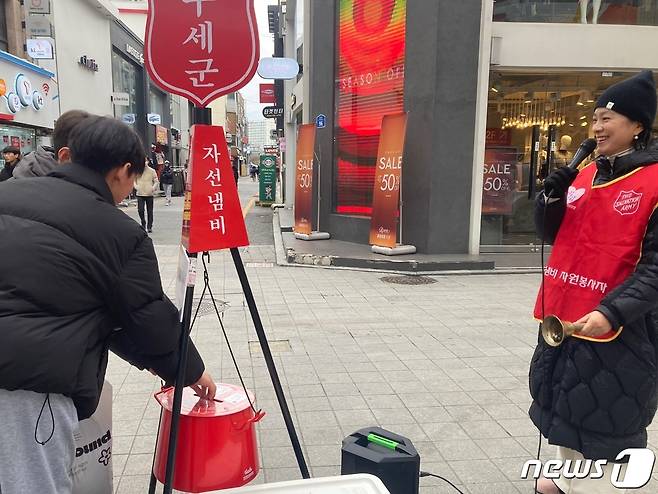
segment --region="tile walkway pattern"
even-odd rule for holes
[[[408,286],[383,283],[381,273],[276,266],[273,246],[263,245],[243,249],[243,257],[269,340],[287,340],[290,346],[273,344],[276,364],[313,477],[340,473],[340,447],[342,439],[359,428],[377,425],[410,438],[421,454],[422,469],[448,478],[467,494],[533,493],[533,483],[519,479],[522,464],[536,455],[538,436],[526,413],[530,402],[527,383],[528,365],[538,334],[530,313],[539,280],[538,275],[434,276],[435,285]],[[217,298],[230,303],[223,319],[244,378],[268,416],[257,427],[262,470],[255,482],[270,482],[300,478],[293,453],[232,261],[228,253],[214,253],[209,267],[213,292]],[[114,459],[115,493],[146,494],[160,410],[152,397],[159,385],[159,380],[112,357],[107,376],[114,386]],[[199,317],[192,333],[210,371],[219,382],[239,383],[214,313]],[[170,245],[156,245],[165,292],[174,297],[178,248],[173,237]],[[424,478],[420,480],[422,494],[457,492],[437,478]],[[658,450],[658,425],[651,425],[650,446]],[[657,492],[658,482],[655,477],[639,494]],[[552,458],[555,449],[543,442],[542,457]]]

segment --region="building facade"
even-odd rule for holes
[[[415,245],[422,254],[477,254],[481,252],[525,252],[538,250],[532,217],[532,198],[548,172],[568,162],[582,140],[588,136],[593,102],[607,86],[645,68],[658,69],[658,53],[652,47],[658,36],[658,2],[652,0],[580,1],[484,0],[427,2],[416,0],[332,0],[324,2],[292,0],[280,4],[286,56],[302,60],[303,76],[285,84],[287,152],[284,158],[288,169],[293,169],[296,125],[315,121],[316,115],[327,115],[326,128],[317,129],[315,148],[321,176],[320,223],[334,238],[368,244],[376,154],[383,114],[408,111],[408,124],[401,183],[403,243]],[[294,184],[294,177],[287,176],[287,185]],[[633,38],[633,50],[626,42]]]
[[[45,19],[50,27],[51,20],[48,12],[36,14],[37,8],[17,1],[5,1],[0,6],[0,97],[0,149],[9,145],[18,147],[24,155],[35,150],[36,146],[50,144],[50,137],[55,121],[59,115],[60,94],[56,73],[49,68],[38,65],[26,57],[27,31],[36,29],[31,19],[33,15],[38,15],[40,20]]]
[[[272,132],[276,130],[276,125],[273,119],[266,119],[264,120],[254,120],[248,122],[248,136],[250,149],[252,153],[262,153],[265,146],[275,145],[277,140],[272,137]]]

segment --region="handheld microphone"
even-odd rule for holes
[[[596,139],[592,138],[588,138],[582,142],[577,150],[568,166],[569,168],[573,169],[577,168],[581,164],[583,160],[593,152],[597,145]]]

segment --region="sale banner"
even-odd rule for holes
[[[252,79],[258,67],[259,55],[259,39],[253,0],[149,0],[149,4],[144,44],[145,65],[152,80],[165,91],[183,96],[201,108],[222,95],[237,91]]]
[[[259,203],[262,205],[271,205],[275,200],[277,173],[276,165],[277,157],[273,155],[261,155],[260,158],[258,174],[259,182]]]
[[[494,148],[492,149],[485,149],[485,156],[483,185],[482,214],[491,215],[511,215],[513,212],[513,204],[515,185],[517,156],[517,152],[516,148]]]
[[[296,177],[294,210],[295,222],[294,232],[308,235],[312,232],[313,190],[313,174],[314,152],[316,129],[314,124],[299,125],[296,154]]]
[[[202,125],[193,125],[191,129],[190,154],[186,184],[183,223],[182,242],[188,252],[195,253],[250,245],[248,238],[233,172],[231,166],[230,157],[223,128],[218,126]]]
[[[384,115],[382,122],[381,133],[380,135],[373,193],[372,211],[369,244],[394,248],[397,242],[397,223],[399,215],[400,186],[403,154],[406,131],[407,113]]]

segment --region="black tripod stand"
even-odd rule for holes
[[[301,474],[303,478],[311,478],[308,469],[280,381],[270,348],[238,248],[230,248],[231,254],[247,303],[274,388]],[[194,284],[188,282],[185,295],[180,346],[180,355],[173,401],[171,425],[169,435],[166,470],[163,494],[171,494],[175,463],[175,454],[177,445],[179,424],[185,370],[186,366],[193,307]],[[211,124],[211,109],[195,107],[194,112],[194,122],[200,124]],[[154,494],[157,486],[157,482],[152,468],[149,494]],[[196,254],[189,254],[190,262],[196,264]]]

